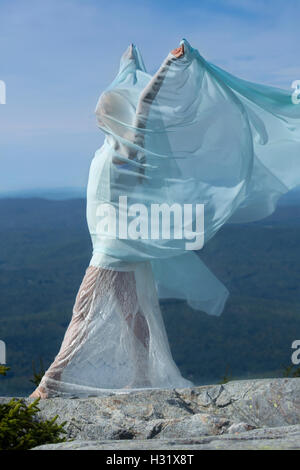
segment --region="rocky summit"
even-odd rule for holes
[[[34,448],[40,450],[48,449],[71,450],[119,450],[128,449],[132,450],[149,449],[158,450],[179,449],[183,450],[210,449],[300,449],[300,378],[273,379],[233,381],[223,385],[212,385],[181,389],[161,389],[132,391],[121,393],[104,393],[100,396],[84,398],[54,398],[39,401],[39,418],[49,419],[58,414],[58,422],[68,421],[66,427],[70,441],[65,443],[44,445]],[[10,397],[2,397],[0,403],[8,402]],[[25,398],[26,404],[31,403],[34,399]]]

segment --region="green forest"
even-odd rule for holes
[[[162,302],[161,306],[173,356],[183,375],[198,384],[217,383],[225,374],[235,379],[282,376],[285,368],[291,365],[291,343],[300,336],[300,205],[293,204],[289,206],[280,206],[272,216],[259,222],[224,226],[199,254],[208,266],[231,292],[224,313],[219,317],[212,317],[202,312],[194,311],[183,302],[171,300]],[[50,200],[39,198],[10,198],[0,200],[0,339],[7,343],[7,365],[11,368],[5,378],[0,378],[0,395],[22,396],[30,393],[34,387],[32,382],[33,364],[38,369],[41,359],[46,369],[57,353],[72,314],[72,309],[77,291],[91,256],[92,248],[86,223],[84,199]]]

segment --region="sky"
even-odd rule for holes
[[[300,79],[299,43],[300,37],[300,5],[298,0],[123,0],[0,0],[0,80],[4,81],[7,89],[6,104],[0,104],[0,192],[39,188],[86,187],[90,163],[95,151],[103,144],[103,135],[97,127],[94,112],[98,97],[114,78],[118,70],[121,55],[132,41],[139,47],[148,71],[154,73],[167,55],[184,37],[206,59],[240,77],[252,81],[290,89],[292,81]]]

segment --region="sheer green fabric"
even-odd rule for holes
[[[169,53],[154,76],[147,73],[139,48],[131,44],[123,54],[117,76],[101,95],[96,108],[97,123],[105,135],[105,143],[96,153],[91,166],[87,197],[87,217],[93,244],[92,264],[113,269],[120,269],[127,264],[151,261],[160,297],[186,299],[192,307],[214,315],[221,314],[228,295],[227,289],[209,270],[201,260],[201,249],[187,249],[187,237],[177,237],[180,224],[186,236],[202,239],[205,245],[225,223],[255,221],[272,213],[280,196],[300,183],[300,107],[292,103],[291,92],[249,82],[236,78],[205,59],[183,38],[184,56],[177,58]],[[161,227],[153,219],[151,211],[155,204],[182,207],[181,221],[170,213],[170,237],[164,238]],[[185,221],[183,209],[187,203],[195,209],[197,204],[204,204],[204,226],[197,226],[196,214],[192,211],[192,221]],[[114,230],[112,214],[116,216],[117,226],[126,219],[135,236],[131,237]],[[110,215],[103,224],[103,203]],[[143,212],[135,205],[143,203]],[[120,204],[120,195],[126,203]],[[151,230],[157,235],[153,239]],[[129,206],[132,212],[128,215]]]

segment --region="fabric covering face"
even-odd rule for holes
[[[186,204],[204,204],[204,231],[192,230],[207,243],[225,223],[255,221],[272,213],[280,196],[300,183],[300,108],[291,102],[291,92],[252,83],[236,78],[206,60],[183,38],[184,55],[177,59],[170,52],[154,76],[147,74],[139,49],[131,44],[122,56],[119,71],[114,81],[100,96],[96,109],[98,124],[106,136],[104,144],[96,153],[91,168],[88,190],[88,221],[93,243],[94,255],[91,263],[112,269],[147,260],[151,261],[160,297],[186,299],[192,307],[218,316],[222,311],[229,292],[205,266],[196,251],[186,250],[186,239],[174,237],[176,221],[171,218],[169,239],[151,239],[150,215],[153,204],[178,204],[182,207]],[[126,207],[119,204],[119,196],[126,196],[128,207],[142,202],[148,210],[138,214],[141,226],[148,226],[148,238],[124,239],[117,235],[114,240],[98,223],[97,207],[103,202],[114,206],[118,221],[124,218]]]

